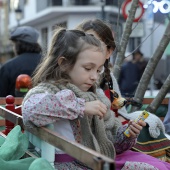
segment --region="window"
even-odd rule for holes
[[[74,0],[75,5],[88,5],[90,2],[90,0]]]
[[[41,11],[49,7],[54,6],[61,6],[62,4],[62,0],[38,0],[36,1],[37,7],[37,12]]]

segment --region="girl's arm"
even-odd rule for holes
[[[129,138],[124,135],[124,132],[128,126],[129,125],[122,125],[118,118],[115,117],[113,112],[111,112],[111,116],[109,117],[104,117],[104,120],[106,131],[107,136],[113,143],[117,154],[119,154],[123,152],[132,148],[136,142],[136,135],[131,135]]]
[[[74,93],[70,90],[63,90],[55,94],[44,93],[36,94],[33,95],[23,103],[22,108],[23,119],[25,124],[25,125],[30,124],[30,123],[40,127],[40,126],[44,126],[55,122],[60,118],[72,120],[77,118],[78,116],[82,117],[84,115],[85,101],[85,100],[81,98],[77,98]]]
[[[128,125],[127,125],[123,125],[125,126],[119,128],[117,132],[117,136],[115,144],[115,146],[117,153],[121,153],[126,150],[131,149],[134,145],[138,136],[140,133],[140,132],[145,125],[146,127],[146,123],[144,121],[140,120],[137,122],[131,120]],[[128,127],[129,129],[129,135],[131,136],[127,137],[124,134],[124,132],[127,128],[127,126],[130,126]]]
[[[116,153],[119,154],[125,151],[130,149],[134,146],[136,142],[137,136],[135,137],[127,137],[124,135],[124,131],[127,129],[128,125],[124,125],[118,129],[115,142],[114,144],[115,150],[116,148]]]

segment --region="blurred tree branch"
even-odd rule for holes
[[[162,38],[160,41],[160,42],[152,57],[150,59],[148,63],[142,76],[136,91],[134,98],[134,100],[138,102],[142,102],[145,92],[146,91],[151,78],[157,65],[161,58],[166,48],[170,41],[170,22],[169,22]],[[132,107],[132,111],[136,110],[138,108]],[[159,98],[159,95],[158,96]]]

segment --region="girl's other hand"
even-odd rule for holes
[[[97,100],[96,101],[86,102],[85,104],[85,108],[84,113],[88,115],[97,115],[101,118],[99,119],[103,118],[107,111],[107,109],[106,105],[101,102],[102,101]]]
[[[140,132],[145,125],[146,127],[146,123],[144,121],[140,120],[139,121],[137,124],[136,122],[131,120],[130,122],[129,120],[129,130],[131,137],[137,137],[140,133]]]

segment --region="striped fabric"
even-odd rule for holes
[[[144,153],[150,155],[159,159],[170,163],[170,140],[167,139],[165,135],[161,132],[157,139],[153,138],[149,135],[149,133],[147,125],[146,127],[143,127],[143,129],[138,137],[137,143],[136,144],[133,148],[133,150]]]

